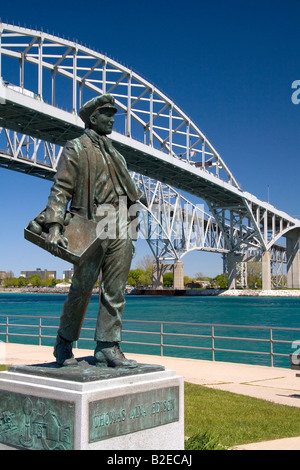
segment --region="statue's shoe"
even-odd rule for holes
[[[58,334],[54,347],[54,351],[53,353],[56,359],[56,363],[61,366],[71,366],[78,365],[78,363],[74,356],[72,352],[72,342],[66,340],[60,336]]]
[[[134,368],[138,367],[138,363],[134,360],[130,360],[126,358],[120,347],[119,343],[115,342],[99,342],[98,340],[94,355],[95,361],[96,366],[102,367],[107,366],[111,367],[130,368]]]

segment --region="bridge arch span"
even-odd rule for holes
[[[113,94],[120,112],[116,122],[117,130],[127,136],[140,141],[192,166],[203,169],[227,181],[238,188],[236,180],[224,161],[200,129],[180,107],[157,87],[134,71],[106,55],[74,42],[41,31],[0,23],[0,74],[6,81],[8,87],[18,90],[25,95],[33,96],[38,100],[60,108],[65,108],[76,116],[81,105],[89,99],[100,94],[109,93]],[[7,60],[18,70],[19,82],[15,82],[16,73],[10,78],[6,65]]]

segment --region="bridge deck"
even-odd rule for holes
[[[269,212],[288,219],[295,223],[295,219],[276,209],[267,203],[262,201],[208,172],[184,161],[175,158],[165,153],[119,133],[113,131],[111,138],[115,146],[125,158],[129,169],[145,175],[173,186],[188,193],[209,201],[218,206],[226,208],[232,208],[241,212],[245,210],[244,200],[246,200],[254,206],[267,208]],[[16,91],[0,85],[0,126],[59,145],[64,145],[66,141],[78,137],[83,131],[83,124],[79,117]],[[43,177],[51,178],[51,169],[37,164],[37,168],[29,170]],[[14,165],[20,165],[20,169],[29,172],[25,162],[10,162],[12,170]],[[3,166],[7,166],[6,156],[2,155],[0,162]]]

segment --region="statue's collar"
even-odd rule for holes
[[[107,144],[109,142],[109,138],[108,137],[104,135],[100,135],[95,131],[92,129],[86,129],[84,132],[91,140],[93,143],[99,147],[101,147],[101,143],[105,143]]]

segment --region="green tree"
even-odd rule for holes
[[[147,285],[152,285],[153,273],[153,265],[151,265],[147,267],[145,271],[145,274],[147,278]]]
[[[5,278],[3,283],[4,287],[18,287],[18,279],[16,277],[12,277],[10,278]]]
[[[185,275],[184,278],[184,285],[186,285],[194,281],[194,279],[189,277],[190,276]]]
[[[27,286],[29,282],[28,279],[23,276],[20,276],[18,279],[18,286],[21,287]]]
[[[142,269],[138,268],[129,271],[128,280],[129,281],[131,281],[127,283],[133,286],[141,285],[143,284],[140,284],[142,277],[145,273]]]
[[[166,287],[172,287],[173,285],[173,274],[172,272],[168,272],[163,275],[163,286]]]
[[[227,289],[228,287],[228,275],[226,274],[219,274],[221,275],[217,275],[213,280],[217,287],[219,287],[221,289]]]
[[[144,272],[144,273],[140,275],[138,285],[144,287],[149,287],[147,286],[151,285],[152,280],[146,272]]]
[[[35,287],[40,287],[42,284],[42,277],[39,275],[33,275],[29,277],[30,284]]]
[[[135,285],[136,287],[136,280],[130,275],[129,275],[127,280],[127,284],[134,287]]]
[[[248,263],[247,264],[247,279],[248,287],[251,288],[257,288],[262,286],[262,263],[258,262],[250,262]]]

